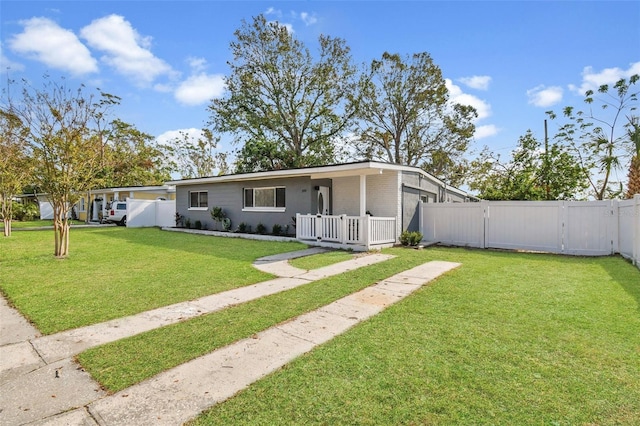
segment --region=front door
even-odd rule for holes
[[[317,213],[324,215],[330,215],[330,187],[320,186],[318,191],[317,208]]]

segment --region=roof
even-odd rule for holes
[[[471,196],[465,192],[449,185],[432,175],[417,167],[371,161],[357,162],[319,166],[276,170],[246,173],[230,174],[217,176],[185,179],[166,182],[167,185],[183,186],[201,184],[211,184],[227,182],[253,181],[266,179],[296,177],[308,176],[312,179],[320,179],[353,176],[379,174],[386,170],[393,171],[404,171],[418,173],[434,181],[447,189],[465,196]]]

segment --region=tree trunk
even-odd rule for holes
[[[67,202],[56,202],[54,205],[54,226],[55,242],[54,255],[59,258],[63,258],[67,257],[69,249],[69,225],[67,216],[67,212],[65,208]]]
[[[634,194],[640,194],[640,156],[636,155],[632,159],[629,169],[628,180],[628,187],[627,191],[626,198],[633,198]]]
[[[4,237],[10,237],[11,235],[11,224],[12,226],[11,216],[4,216],[3,222],[4,224],[4,229],[3,234],[4,232]]]

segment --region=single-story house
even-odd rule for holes
[[[302,240],[311,244],[346,247],[363,250],[396,243],[402,230],[417,231],[419,227],[419,202],[429,203],[477,201],[474,197],[459,189],[450,186],[419,168],[371,161],[344,164],[237,174],[179,180],[166,183],[176,187],[176,211],[184,220],[192,224],[198,221],[205,227],[213,230],[215,224],[211,216],[211,210],[219,206],[231,223],[231,230],[250,227],[255,232],[260,227],[270,233],[275,225]]]
[[[104,216],[106,217],[109,206],[115,200],[125,201],[129,199],[154,200],[158,199],[167,200],[175,200],[175,187],[167,184],[156,186],[139,186],[115,188],[108,188],[92,190],[87,193],[83,193],[81,198],[76,205],[77,215],[78,219],[82,221],[95,222],[100,222]]]

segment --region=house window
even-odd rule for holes
[[[86,211],[85,200],[84,198],[80,198],[79,203],[79,210],[80,212],[84,212]]]
[[[264,188],[243,188],[243,211],[271,211],[284,212],[286,207],[285,198],[285,187],[268,187]]]
[[[189,191],[189,209],[198,210],[206,210],[208,207],[208,191]]]

